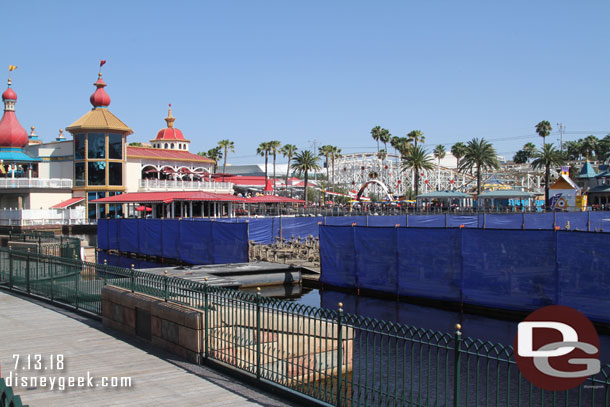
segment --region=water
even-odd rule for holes
[[[464,336],[506,345],[512,344],[517,330],[518,321],[488,317],[403,302],[351,294],[329,290],[320,290],[297,286],[279,286],[263,287],[260,295],[276,298],[281,298],[314,307],[320,307],[337,310],[339,302],[343,303],[343,312],[355,314],[386,321],[395,322],[415,327],[433,330],[445,333],[454,332],[456,323],[462,324],[462,332]],[[136,268],[164,267],[163,264],[100,252],[98,256],[98,262],[103,264],[103,259],[107,260],[108,264],[127,268],[134,264]],[[600,335],[600,358],[603,364],[610,363],[610,335]],[[255,294],[256,288],[242,290]]]

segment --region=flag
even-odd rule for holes
[[[106,62],[106,60],[100,60],[100,69]]]
[[[9,65],[9,72],[13,71],[18,68],[16,67],[18,66],[13,65]]]

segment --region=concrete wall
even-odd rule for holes
[[[104,326],[121,331],[132,336],[137,336],[155,345],[194,363],[200,363],[200,358],[202,351],[203,314],[195,309],[167,302],[157,298],[111,286],[107,286],[102,289],[102,317]],[[136,334],[137,332],[136,324],[146,324],[147,321],[137,321],[138,319],[149,318],[150,330],[150,339]]]

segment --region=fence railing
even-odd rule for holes
[[[69,189],[73,188],[73,183],[72,179],[51,178],[47,179],[41,178],[0,178],[0,188],[46,188]]]
[[[45,225],[76,225],[87,224],[86,213],[84,207],[75,207],[77,208],[55,209],[0,209],[0,226],[22,226]]]
[[[14,250],[36,253],[73,259],[80,256],[81,241],[79,238],[60,236],[56,238],[53,232],[35,231],[24,233],[13,233],[9,230],[9,235],[8,246]]]
[[[0,378],[0,407],[29,407],[23,404],[22,403],[20,396],[14,394],[12,388],[8,386],[3,378]]]
[[[232,183],[228,182],[200,181],[167,180],[147,179],[142,179],[140,182],[140,189],[144,191],[155,190],[200,190],[216,192],[225,192],[229,191],[232,192]]]
[[[0,282],[11,288],[41,296],[97,315],[101,315],[101,289],[108,284],[199,309],[204,314],[203,360],[216,362],[250,374],[260,381],[273,384],[307,396],[324,405],[347,406],[522,406],[610,406],[610,364],[578,387],[568,391],[550,392],[535,387],[522,377],[515,364],[512,347],[470,338],[463,338],[459,324],[455,333],[445,333],[343,313],[340,303],[336,310],[313,307],[212,286],[207,284],[134,270],[43,255],[0,249]]]

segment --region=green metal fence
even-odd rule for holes
[[[0,378],[0,407],[29,407],[23,404],[22,403],[20,396],[14,394],[12,388],[6,385],[5,379]]]
[[[610,365],[604,366],[599,374],[588,379],[578,388],[562,392],[548,392],[535,387],[522,377],[515,364],[512,347],[470,338],[462,338],[459,325],[454,333],[444,333],[343,313],[340,303],[336,310],[323,309],[212,286],[202,283],[133,270],[26,252],[0,249],[0,281],[11,288],[35,294],[97,315],[101,315],[101,288],[108,284],[200,309],[204,315],[203,360],[212,361],[246,372],[261,381],[274,384],[309,397],[322,404],[346,406],[610,406]]]
[[[56,237],[53,232],[43,231],[34,231],[26,233],[15,233],[9,232],[9,240],[8,245],[15,250],[27,251],[28,249],[32,252],[54,256],[72,258],[80,254],[81,242],[79,238],[60,236]]]

